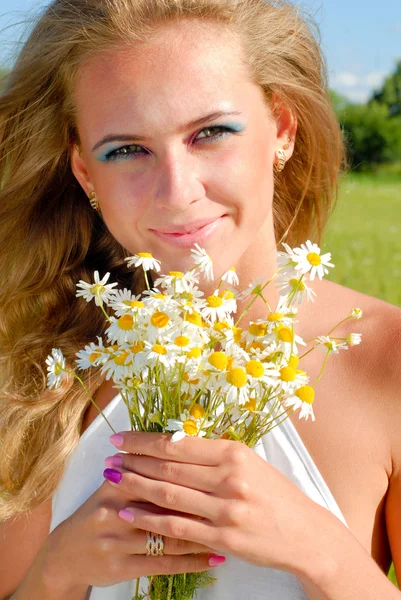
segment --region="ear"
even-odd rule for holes
[[[280,149],[284,151],[288,160],[293,154],[297,129],[297,118],[293,109],[287,104],[283,100],[278,94],[273,94],[271,102],[271,112],[276,124],[276,151]]]
[[[94,186],[92,182],[87,168],[80,149],[77,144],[73,144],[70,148],[70,158],[71,168],[74,175],[87,195],[89,196],[90,192],[94,190]]]

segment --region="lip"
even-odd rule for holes
[[[182,225],[174,225],[169,228],[161,230],[151,230],[158,233],[167,234],[181,234],[181,235],[190,233],[214,222],[221,217],[215,217],[206,219],[201,219]]]
[[[196,243],[201,244],[208,240],[218,229],[222,223],[225,215],[211,220],[210,219],[191,223],[184,226],[174,228],[175,232],[168,232],[155,230],[151,230],[155,235],[164,241],[174,246],[181,248],[190,248]],[[196,228],[195,227],[199,228],[191,233],[188,233],[188,230]],[[176,233],[179,229],[183,230],[183,233]]]

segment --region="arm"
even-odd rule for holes
[[[365,549],[347,528],[333,515],[322,509],[324,513],[319,512],[318,518],[320,522],[315,530],[322,534],[317,536],[319,545],[317,549],[317,557],[315,561],[310,561],[309,567],[305,567],[302,572],[296,574],[310,600],[401,600],[401,593],[389,580]],[[398,535],[398,552],[401,546],[401,540]],[[395,541],[397,537],[393,531]],[[399,503],[401,498],[397,498]],[[393,556],[395,561],[395,552]]]

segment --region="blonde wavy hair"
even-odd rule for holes
[[[138,293],[144,286],[141,275],[133,276],[124,263],[127,252],[110,234],[72,174],[69,158],[70,144],[79,143],[71,97],[77,70],[90,55],[116,46],[149,40],[165,21],[181,18],[201,19],[220,23],[233,31],[242,44],[253,80],[263,88],[268,103],[276,93],[293,110],[298,122],[295,151],[285,170],[275,178],[274,211],[276,239],[294,245],[310,237],[320,242],[322,231],[337,197],[337,181],[343,158],[341,133],[330,103],[325,63],[320,51],[318,32],[312,21],[288,0],[54,0],[43,12],[33,28],[7,80],[0,102],[0,389],[0,520],[4,520],[50,499],[60,481],[66,461],[79,440],[84,414],[90,402],[78,383],[71,379],[65,387],[51,391],[46,389],[45,359],[53,347],[61,347],[70,365],[77,351],[105,330],[104,318],[91,305],[75,297],[76,284],[80,279],[91,280],[94,270],[111,273],[111,280]],[[92,395],[104,380],[98,373],[85,371],[84,380]]]

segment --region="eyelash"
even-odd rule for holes
[[[106,154],[105,158],[105,162],[121,160],[125,160],[138,157],[138,155],[143,154],[149,154],[146,152],[133,152],[128,150],[131,148],[140,148],[142,147],[135,144],[132,144],[113,150]],[[204,128],[200,131],[199,131],[198,135],[206,130],[211,130],[218,129],[222,131],[219,134],[201,138],[202,142],[209,143],[215,141],[224,137],[228,134],[238,134],[238,132],[231,128],[227,126],[213,126]]]

